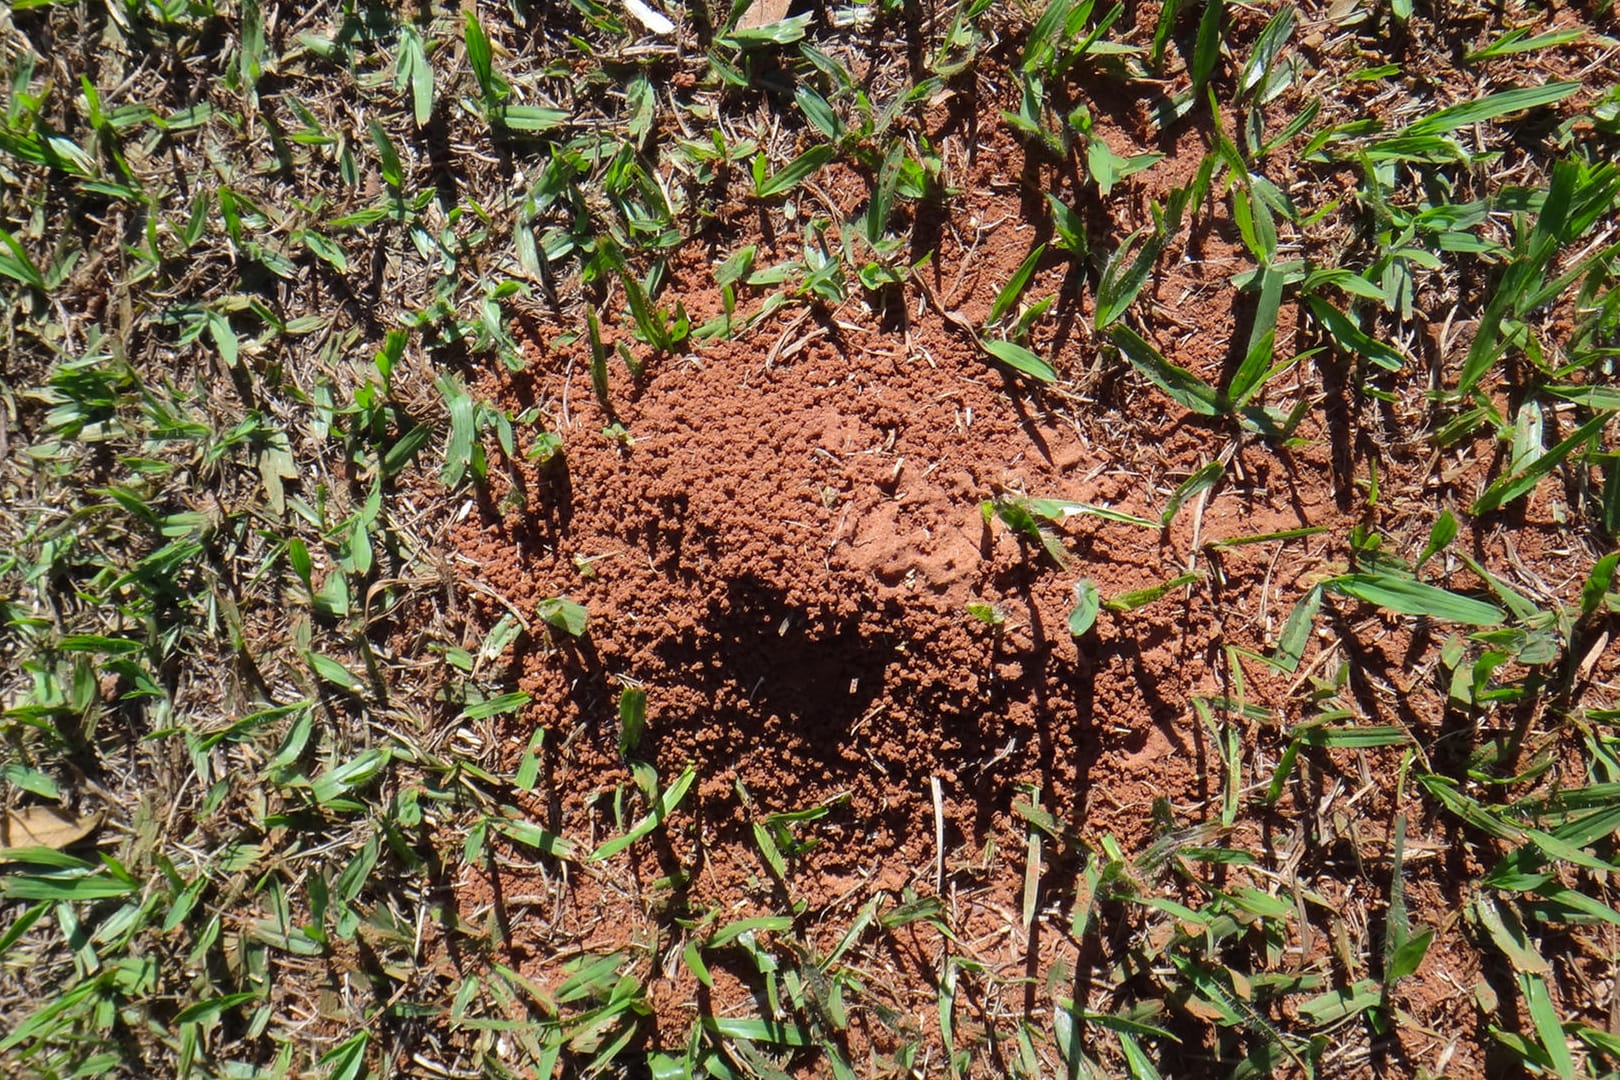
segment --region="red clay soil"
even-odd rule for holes
[[[654,764],[666,785],[690,762],[699,780],[664,832],[601,867],[542,867],[518,849],[457,882],[462,915],[483,920],[498,903],[509,959],[544,985],[561,978],[560,942],[603,952],[635,943],[645,951],[658,1045],[680,1045],[697,1011],[736,1012],[752,992],[717,959],[715,989],[702,988],[679,961],[668,913],[727,921],[804,904],[824,952],[874,894],[940,896],[965,953],[1000,978],[1036,980],[984,992],[982,1015],[959,1018],[963,1043],[1000,1008],[1045,1013],[1077,956],[1063,936],[1076,868],[1048,862],[1040,906],[1059,915],[1033,941],[1021,920],[1026,830],[1013,802],[1039,802],[1090,844],[1109,833],[1134,854],[1156,837],[1155,807],[1171,807],[1178,828],[1218,819],[1220,763],[1191,698],[1235,693],[1225,646],[1264,652],[1308,585],[1343,562],[1342,537],[1362,519],[1417,548],[1439,503],[1363,511],[1367,423],[1308,362],[1284,379],[1273,403],[1288,408],[1293,392],[1324,395],[1286,451],[1190,417],[1091,344],[1088,296],[1038,327],[1036,342],[1074,389],[1043,394],[993,368],[959,329],[922,302],[879,320],[858,297],[837,308],[792,306],[742,339],[648,360],[645,378],[632,381],[615,358],[609,417],[594,398],[581,326],[526,325],[528,369],[484,388],[515,412],[535,405],[566,448],[551,464],[494,463],[491,497],[463,522],[456,545],[506,603],[527,615],[543,597],[567,596],[590,611],[589,636],[578,642],[536,626],[511,659],[532,705],[498,732],[513,768],[536,727],[546,729],[543,777],[523,813],[587,846],[616,834],[646,805],[632,793],[615,821],[614,793],[635,791],[618,746],[617,704],[624,686],[646,687],[649,723],[636,757]],[[942,141],[961,194],[930,227],[939,247],[929,277],[940,307],[977,324],[1037,236],[1023,221],[1046,181],[1003,136]],[[1399,993],[1414,1022],[1383,1067],[1476,1075],[1485,1068],[1475,1030],[1479,953],[1460,939],[1454,871],[1411,821],[1407,886],[1414,920],[1441,930],[1428,963]],[[1298,853],[1300,804],[1355,816],[1359,842],[1313,854],[1307,887],[1341,919],[1382,919],[1393,799],[1395,754],[1323,757],[1310,791],[1290,792],[1276,814],[1277,836],[1233,838],[1234,846]],[[1248,267],[1223,208],[1204,208],[1188,249],[1168,252],[1152,291],[1150,332],[1169,359],[1215,380],[1241,344],[1243,302],[1227,278]],[[862,958],[867,989],[898,1009],[898,1019],[857,1010],[851,1046],[890,1049],[914,1034],[938,1053],[936,982],[945,940],[920,924],[896,936],[910,944]],[[1057,531],[1073,562],[1066,570],[980,512],[980,501],[1007,493],[1082,501],[1156,519],[1177,482],[1226,453],[1229,480],[1160,532],[1080,515]],[[1410,661],[1432,643],[1353,606],[1321,620],[1323,640],[1356,641],[1354,692],[1375,721],[1426,677]],[[719,308],[709,266],[752,239],[760,267],[799,254],[800,237],[727,235],[723,246],[683,256],[670,289],[700,322]],[[1077,579],[1091,577],[1105,598],[1158,584],[1192,567],[1207,577],[1133,613],[1101,615],[1094,633],[1076,642],[1065,628]],[[797,857],[784,890],[759,854],[751,827],[767,813],[834,807],[798,834],[820,842]],[[1190,177],[1207,143],[1187,130],[1140,185],[1119,191],[1121,229],[1145,219],[1147,202]],[[1428,461],[1406,461],[1400,438],[1423,430],[1421,387],[1382,417],[1381,468],[1426,476]],[[1302,718],[1296,681],[1245,664],[1249,699],[1278,708],[1280,729]],[[800,197],[800,212],[848,216],[865,198],[857,176],[842,173]],[[1319,926],[1287,946],[1339,986],[1359,978]],[[1211,551],[1209,541],[1322,525],[1323,535]],[[1285,736],[1255,729],[1251,780],[1267,781]],[[1065,263],[1049,255],[1026,297],[1070,289]],[[970,602],[994,604],[1006,621],[994,629],[967,612]],[[1285,310],[1277,353],[1299,347]],[[936,842],[935,783],[941,796],[943,847]],[[1346,1074],[1373,1068],[1364,1057],[1339,1063]],[[1111,128],[1121,153],[1144,148]],[[1431,730],[1439,717],[1398,718]]]

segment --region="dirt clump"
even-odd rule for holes
[[[618,746],[617,702],[627,685],[647,690],[647,728],[633,756],[654,764],[665,784],[691,763],[698,779],[674,829],[639,855],[636,883],[579,874],[557,918],[644,926],[651,881],[675,881],[682,911],[758,915],[800,902],[833,927],[871,896],[944,895],[964,932],[1004,942],[1008,976],[1024,961],[1018,916],[1025,825],[1013,804],[1032,801],[1095,838],[1108,833],[1133,850],[1152,841],[1155,805],[1201,806],[1214,791],[1205,736],[1190,720],[1189,694],[1220,692],[1219,646],[1226,634],[1260,648],[1301,587],[1275,557],[1235,549],[1219,565],[1223,605],[1203,585],[1176,590],[1149,608],[1101,619],[1096,631],[1077,642],[1065,628],[1078,578],[1090,578],[1105,598],[1155,586],[1186,570],[1196,540],[1301,526],[1332,510],[1324,475],[1273,476],[1263,456],[1248,466],[1244,492],[1181,517],[1166,533],[1083,515],[1050,527],[1072,557],[1061,571],[1042,549],[980,513],[983,500],[1019,496],[1073,500],[1154,518],[1171,486],[1219,452],[1223,440],[1143,402],[1136,416],[1113,411],[1076,423],[1073,403],[1029,394],[938,319],[919,320],[905,336],[882,335],[835,312],[810,317],[771,360],[767,335],[658,360],[642,382],[615,379],[612,418],[593,399],[584,344],[553,332],[530,340],[530,369],[501,392],[514,411],[538,405],[566,440],[561,456],[544,467],[512,462],[526,505],[502,514],[498,484],[487,515],[466,521],[459,544],[516,611],[562,595],[590,611],[588,637],[536,634],[518,647],[518,686],[535,700],[508,734],[514,765],[537,725],[556,750],[531,812],[553,829],[591,844],[617,832],[612,803],[630,783]],[[802,830],[819,842],[794,856],[790,880],[775,881],[752,832],[765,817],[825,806],[827,814]],[[658,997],[659,1031],[679,1040],[703,990],[678,965]],[[1269,614],[1238,628],[1221,611],[1259,608],[1268,588],[1276,592]],[[465,911],[489,902],[487,883],[468,880],[460,901]],[[1053,901],[1074,867],[1052,866]],[[989,605],[995,626],[970,613],[969,605]],[[1131,443],[1097,446],[1109,431]]]

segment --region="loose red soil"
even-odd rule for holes
[[[619,756],[617,705],[624,686],[647,688],[648,731],[633,756],[654,764],[665,784],[691,763],[699,780],[667,829],[603,866],[541,868],[518,850],[458,880],[458,907],[474,919],[500,904],[509,958],[544,985],[561,979],[561,940],[589,953],[636,945],[654,1009],[655,1045],[680,1045],[697,1013],[758,1012],[747,970],[715,956],[716,986],[702,988],[681,963],[672,918],[728,920],[805,906],[811,941],[825,955],[871,896],[939,896],[959,943],[919,923],[852,955],[871,995],[897,1009],[897,1020],[857,1007],[850,1046],[886,1050],[915,1037],[938,1054],[937,981],[946,950],[983,962],[992,979],[975,981],[977,1016],[959,1006],[959,1041],[983,1034],[1000,1011],[1046,1013],[1077,958],[1064,934],[1077,868],[1049,848],[1035,933],[1021,920],[1027,827],[1013,804],[1038,802],[1092,846],[1106,834],[1139,853],[1161,832],[1154,812],[1169,807],[1178,828],[1217,819],[1222,766],[1191,699],[1238,693],[1226,647],[1265,653],[1303,591],[1345,561],[1344,537],[1359,521],[1379,526],[1411,558],[1441,505],[1471,499],[1485,466],[1463,455],[1447,491],[1424,487],[1432,465],[1416,454],[1427,417],[1419,386],[1377,416],[1352,415],[1330,359],[1304,362],[1271,393],[1285,410],[1297,393],[1323,399],[1285,449],[1191,417],[1105,355],[1090,335],[1090,302],[1050,254],[1025,297],[1064,296],[1035,337],[1072,389],[1042,392],[991,367],[970,340],[910,290],[907,310],[875,313],[858,297],[838,307],[792,306],[743,338],[648,362],[638,381],[615,359],[610,416],[595,399],[580,325],[525,324],[528,367],[485,388],[513,412],[535,406],[566,448],[552,463],[496,462],[489,498],[460,527],[454,544],[510,607],[529,614],[540,599],[565,595],[590,610],[589,634],[578,642],[535,626],[510,659],[533,704],[499,732],[514,768],[535,727],[546,729],[543,781],[521,812],[589,847],[640,815],[629,770]],[[1326,927],[1341,919],[1364,935],[1385,916],[1397,753],[1313,756],[1265,828],[1228,838],[1316,897],[1288,968],[1320,970],[1335,987],[1371,974],[1347,968]],[[1447,823],[1422,818],[1408,823],[1408,896],[1414,922],[1439,930],[1427,963],[1398,993],[1414,1024],[1342,1061],[1345,1072],[1418,1068],[1475,1076],[1485,1069],[1473,992],[1484,976],[1460,908]],[[927,274],[940,308],[979,324],[1001,286],[1042,236],[1026,222],[1053,178],[1001,132],[954,130],[940,142],[961,194],[914,228],[936,254]],[[1228,277],[1251,266],[1223,207],[1203,206],[1186,247],[1171,248],[1150,290],[1148,332],[1172,361],[1217,381],[1244,344],[1246,304]],[[1441,726],[1430,650],[1445,638],[1343,603],[1325,612],[1303,673],[1328,649],[1352,662],[1350,694],[1369,723],[1407,722],[1429,742]],[[1057,531],[1074,562],[1066,571],[980,513],[980,501],[1005,494],[1078,500],[1156,519],[1175,483],[1226,453],[1229,479],[1207,500],[1189,504],[1165,533],[1079,516]],[[1116,193],[1118,234],[1147,221],[1147,204],[1190,178],[1207,144],[1197,130],[1155,143],[1134,121],[1107,126],[1117,152],[1161,149],[1168,159]],[[740,214],[713,250],[683,253],[664,304],[681,297],[697,322],[719,310],[709,266],[745,242],[759,243],[758,266],[798,254],[802,238]],[[1277,715],[1246,733],[1245,781],[1264,783],[1305,707],[1298,680],[1246,661],[1243,693]],[[1065,628],[1077,578],[1091,577],[1105,598],[1160,583],[1192,566],[1207,578],[1134,613],[1101,615],[1094,633],[1076,642]],[[797,832],[819,842],[797,857],[785,886],[772,877],[751,830],[765,815],[828,804],[832,811]],[[860,177],[836,170],[824,187],[797,193],[798,212],[848,219],[866,198]],[[1307,526],[1327,526],[1320,536],[1215,550],[1208,542]],[[1364,484],[1375,457],[1385,489],[1427,496],[1368,508]],[[993,629],[967,613],[969,602],[996,604],[1006,623]],[[1285,308],[1276,351],[1305,349]],[[1337,197],[1332,183],[1301,199]]]

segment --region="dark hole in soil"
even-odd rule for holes
[[[894,642],[886,635],[867,631],[861,613],[827,617],[791,607],[782,591],[755,577],[742,577],[726,583],[724,591],[710,600],[708,615],[696,635],[665,639],[655,649],[668,670],[685,672],[689,684],[710,698],[715,712],[710,721],[736,737],[738,751],[752,750],[762,718],[777,717],[784,733],[836,757],[838,746],[879,696]],[[899,614],[892,607],[885,613],[892,618]]]

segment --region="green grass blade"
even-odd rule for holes
[[[573,841],[530,822],[512,819],[492,819],[495,830],[516,842],[560,859],[572,860],[577,858],[577,846]]]
[[[1392,951],[1386,964],[1385,973],[1386,984],[1392,984],[1417,972],[1435,937],[1435,930],[1425,929],[1403,941]]]
[[[1014,370],[1045,383],[1057,382],[1058,374],[1049,363],[1025,347],[1009,341],[980,338],[980,344],[994,359]]]
[[[1017,303],[1046,249],[1045,243],[1035,247],[1023,261],[997,295],[986,320],[987,324],[994,324]]]
[[[1059,542],[1041,527],[1025,500],[1013,498],[1003,498],[981,502],[981,514],[987,526],[992,516],[998,518],[1017,535],[1028,541],[1041,545],[1048,555],[1060,569],[1067,568],[1067,554]]]
[[[1594,386],[1550,386],[1544,388],[1547,392],[1594,410],[1609,412],[1620,411],[1620,387],[1598,385]]]
[[[1105,330],[1119,319],[1135,300],[1148,279],[1162,249],[1162,241],[1147,230],[1141,230],[1126,239],[1108,260],[1097,290],[1095,324],[1099,331]]]
[[[1194,98],[1198,97],[1213,73],[1219,60],[1222,37],[1221,28],[1224,0],[1205,0],[1204,8],[1200,18],[1191,62],[1188,66],[1192,82],[1191,92]]]
[[[1316,1027],[1327,1027],[1359,1015],[1377,1006],[1382,999],[1382,992],[1372,980],[1363,980],[1350,986],[1327,992],[1300,1004],[1298,1010],[1301,1017]]]
[[[1459,524],[1454,514],[1448,509],[1443,509],[1432,526],[1427,540],[1413,570],[1420,570],[1430,559],[1448,546],[1456,536],[1459,530]]]
[[[621,694],[619,706],[620,725],[619,742],[620,757],[628,759],[638,750],[646,725],[647,690],[639,687],[627,687]]]
[[[1620,552],[1613,552],[1597,560],[1581,590],[1581,614],[1588,617],[1597,613],[1602,607],[1615,582],[1617,565],[1620,565]]]
[[[1225,475],[1225,465],[1219,461],[1213,461],[1197,470],[1175,488],[1160,518],[1160,528],[1168,528],[1187,500],[1215,486]]]
[[[1577,1073],[1560,1017],[1550,997],[1544,977],[1537,973],[1522,971],[1518,975],[1520,987],[1538,1039],[1560,1080],[1575,1080]]]
[[[368,119],[368,130],[379,157],[379,166],[382,177],[387,185],[397,193],[403,188],[404,180],[403,166],[396,147],[384,128],[374,119]]]
[[[1182,406],[1200,415],[1217,416],[1229,411],[1225,396],[1194,374],[1169,362],[1148,342],[1127,326],[1117,325],[1109,332],[1112,341],[1137,370]]]
[[[390,446],[384,455],[381,465],[383,474],[387,476],[396,475],[410,463],[433,435],[431,427],[425,424],[418,424],[406,431]]]
[[[654,808],[636,822],[626,833],[603,843],[589,856],[589,861],[595,862],[607,859],[654,832],[681,803],[696,778],[696,768],[689,765],[675,781],[661,793]]]
[[[601,336],[599,322],[594,311],[586,311],[587,333],[590,352],[590,372],[593,391],[604,414],[610,417],[614,416],[611,402],[606,349]],[[634,299],[640,292],[631,292],[627,290],[627,294]]]
[[[1500,478],[1472,505],[1471,512],[1476,516],[1490,513],[1528,493],[1544,477],[1565,461],[1582,445],[1600,433],[1609,420],[1609,413],[1600,413],[1587,421],[1561,442],[1520,469]]]
[[[758,185],[755,193],[758,198],[767,199],[786,193],[831,161],[836,155],[835,149],[827,145],[816,145],[802,153]]]
[[[1161,584],[1140,590],[1125,593],[1108,600],[1103,601],[1102,606],[1113,612],[1123,613],[1135,610],[1157,601],[1177,589],[1202,580],[1204,575],[1200,572],[1189,572],[1177,576]]]
[[[1161,0],[1159,11],[1155,23],[1155,28],[1149,55],[1149,66],[1157,71],[1163,64],[1164,53],[1174,28],[1177,16],[1180,10],[1180,0]]]
[[[1029,31],[1022,66],[1024,74],[1033,75],[1051,66],[1051,62],[1058,52],[1064,35],[1065,26],[1076,6],[1075,0],[1050,0],[1045,9]]]
[[[1282,670],[1292,672],[1296,670],[1308,645],[1322,597],[1322,587],[1316,586],[1308,590],[1293,608],[1278,638],[1272,660]]]
[[[1379,366],[1392,371],[1401,369],[1404,365],[1404,359],[1399,352],[1362,331],[1350,318],[1328,303],[1313,296],[1307,296],[1306,301],[1312,313],[1342,351],[1355,355],[1359,355]]]
[[[795,91],[795,100],[807,120],[826,138],[836,142],[843,137],[843,126],[837,114],[825,98],[810,86],[802,85]]]
[[[42,292],[46,291],[46,283],[42,273],[23,247],[10,232],[0,227],[0,242],[8,250],[0,255],[0,274],[35,288]]]
[[[548,107],[514,104],[504,104],[491,110],[490,117],[495,124],[508,131],[527,135],[544,133],[557,129],[569,121],[571,115],[566,111]]]
[[[1529,33],[1529,28],[1520,28],[1508,31],[1487,46],[1466,54],[1463,61],[1470,63],[1525,52],[1557,47],[1579,41],[1588,31],[1583,27],[1572,27],[1529,37],[1525,36]]]
[[[877,247],[885,236],[904,164],[907,156],[904,145],[898,140],[890,149],[878,171],[877,181],[864,220],[865,235],[870,244]]]
[[[450,434],[446,446],[444,463],[440,476],[445,486],[452,489],[458,486],[472,463],[475,440],[476,403],[460,384],[447,376],[441,376],[438,382],[450,418]]]
[[[531,702],[532,698],[530,694],[519,690],[498,695],[468,706],[461,712],[461,718],[467,720],[479,720],[517,711]]]
[[[1396,613],[1474,625],[1491,626],[1500,624],[1505,617],[1504,612],[1493,605],[1414,580],[1381,573],[1355,573],[1338,576],[1325,585],[1331,590]]]
[[[1511,314],[1523,315],[1526,305],[1540,292],[1546,268],[1555,255],[1566,230],[1569,212],[1581,180],[1581,169],[1573,162],[1566,161],[1555,164],[1532,234],[1518,246],[1517,254],[1502,276],[1479,319],[1474,339],[1465,358],[1455,393],[1460,396],[1470,392],[1515,341],[1517,333],[1502,334],[1502,323]]]
[[[755,931],[765,931],[775,933],[790,931],[794,925],[794,919],[790,916],[777,916],[762,916],[737,920],[726,925],[716,932],[706,945],[707,948],[716,949],[724,948],[740,938],[744,934]]]
[[[1083,579],[1074,585],[1075,605],[1068,616],[1067,625],[1072,637],[1081,638],[1090,631],[1094,624],[1100,608],[1100,597],[1095,583],[1088,579]]]
[[[464,40],[466,55],[481,93],[487,105],[495,105],[506,92],[504,81],[495,73],[493,66],[493,51],[489,40],[474,11],[470,9],[465,11],[464,30]]]
[[[1528,620],[1534,617],[1540,610],[1536,604],[1527,597],[1513,589],[1474,560],[1463,549],[1457,549],[1452,553],[1466,568],[1485,583],[1514,617],[1520,620]]]
[[[745,48],[791,44],[804,38],[812,17],[811,13],[805,12],[763,26],[747,28],[734,28],[726,35],[728,39]]]
[[[1273,357],[1276,327],[1285,275],[1269,265],[1262,270],[1260,296],[1244,359],[1232,379],[1227,394],[1234,408],[1241,408],[1265,385]]]
[[[545,598],[537,604],[537,615],[543,622],[575,638],[583,637],[588,629],[589,612],[586,607],[563,597]]]
[[[1297,16],[1295,8],[1291,5],[1285,5],[1272,15],[1262,30],[1249,59],[1244,65],[1239,78],[1239,94],[1244,95],[1263,87],[1269,80],[1273,67],[1293,32]]]
[[[1034,514],[1049,521],[1059,522],[1073,516],[1091,516],[1113,522],[1157,530],[1160,526],[1157,522],[1110,508],[1083,502],[1053,499],[1027,499],[1023,504]]]
[[[803,1047],[812,1045],[814,1041],[811,1033],[794,1021],[781,1021],[753,1018],[704,1016],[701,1021],[703,1028],[711,1034],[718,1037],[794,1047]]]
[[[34,1037],[35,1033],[47,1030],[56,1017],[78,1007],[80,1003],[94,994],[105,991],[108,973],[104,972],[99,975],[84,979],[60,994],[36,1011],[23,1018],[11,1032],[0,1040],[0,1053],[6,1052]]]
[[[342,664],[322,654],[312,652],[307,655],[308,662],[317,675],[327,682],[351,693],[362,693],[365,685]]]
[[[404,22],[400,29],[400,52],[396,62],[396,84],[410,90],[413,116],[418,127],[425,127],[431,120],[434,97],[434,81],[433,70],[427,58],[421,34],[414,24]]]
[[[18,900],[56,900],[80,903],[127,896],[138,891],[138,885],[119,880],[108,874],[83,875],[74,873],[60,875],[10,875],[0,878],[0,896]]]
[[[1448,107],[1408,125],[1403,134],[1411,136],[1428,136],[1445,134],[1466,127],[1491,121],[1510,114],[1556,103],[1579,90],[1581,84],[1573,82],[1552,82],[1539,86],[1520,88],[1495,93],[1476,100]]]
[[[1127,1069],[1132,1080],[1161,1080],[1161,1075],[1133,1035],[1127,1032],[1118,1032],[1117,1037],[1120,1042]]]
[[[1307,723],[1295,727],[1291,733],[1293,738],[1303,745],[1322,748],[1358,749],[1409,744],[1412,736],[1403,728],[1388,725],[1354,726],[1331,725],[1318,723]]]

